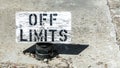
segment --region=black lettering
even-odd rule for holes
[[[47,30],[45,30],[45,41],[47,41]]]
[[[30,14],[29,17],[29,24],[32,25],[36,25],[37,23],[37,15],[35,14]],[[34,18],[34,22],[33,23],[32,18]]]
[[[62,38],[60,38],[60,41],[66,41],[67,40],[67,36],[66,33],[68,33],[67,30],[61,30],[59,33],[61,37],[62,35]]]
[[[51,27],[54,19],[55,20],[57,19],[52,16],[57,16],[57,14],[50,14],[50,23]]]
[[[27,39],[23,39],[23,31],[24,30],[20,29],[20,41],[27,41]]]
[[[56,30],[49,30],[52,34],[52,40],[54,43],[54,37],[55,31],[58,31]]]
[[[42,34],[43,30],[42,31],[41,29],[39,33],[38,34],[36,30],[34,30],[34,36],[35,34],[34,39],[34,41],[43,41],[43,32]]]
[[[30,37],[29,41],[32,41],[32,30],[29,30],[30,34],[29,35],[29,39]]]
[[[42,17],[45,16],[47,16],[47,14],[45,13],[41,14],[40,15],[40,25],[41,25],[45,24],[43,22],[43,20],[45,20],[47,19]]]
[[[42,14],[40,14],[40,25],[42,25]]]

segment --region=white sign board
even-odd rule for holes
[[[16,13],[16,38],[17,42],[54,42],[59,43],[63,42],[66,43],[71,42],[71,34],[70,36],[71,32],[71,13],[69,12],[20,12]]]

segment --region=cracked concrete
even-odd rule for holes
[[[108,0],[108,3],[107,0],[59,0],[61,1],[53,0],[6,0],[0,0],[0,47],[0,62],[1,62],[0,66],[4,66],[7,68],[11,65],[15,66],[25,66],[25,68],[33,68],[31,67],[38,68],[36,67],[43,68],[41,67],[47,68],[51,68],[49,67],[56,68],[103,68],[120,68],[120,61],[119,63],[120,54],[119,47],[117,43],[119,43],[119,36],[120,38],[119,31],[119,22],[120,22],[119,18],[120,12],[119,8],[120,1],[118,0]],[[60,58],[53,58],[53,60],[49,62],[49,64],[44,63],[40,61],[37,61],[36,59],[22,53],[23,50],[29,47],[35,43],[16,43],[16,38],[15,33],[16,29],[15,22],[15,13],[19,11],[70,11],[72,15],[72,43],[87,44],[89,44],[89,47],[81,53],[78,55],[63,55],[59,54]],[[116,31],[117,32],[117,38],[116,36]]]
[[[116,36],[117,44],[120,45],[120,26],[119,28],[120,24],[119,25],[120,21],[120,0],[108,0],[109,5],[111,14],[112,21],[115,25],[116,29]]]

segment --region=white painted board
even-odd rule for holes
[[[70,43],[71,41],[71,13],[69,12],[20,12],[16,13],[16,41],[19,42],[48,42],[63,43]]]

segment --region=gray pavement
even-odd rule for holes
[[[53,68],[120,68],[120,60],[119,62],[120,55],[119,46],[118,46],[116,38],[120,37],[119,36],[117,33],[118,36],[116,36],[116,28],[115,23],[113,23],[112,17],[113,12],[115,12],[117,17],[118,18],[113,21],[117,21],[118,25],[119,25],[119,7],[120,1],[115,0],[115,3],[111,1],[113,1],[114,0],[109,0],[109,4],[106,0],[0,0],[0,47],[0,62],[5,64],[6,63],[11,64],[9,63],[18,64],[24,64],[19,66],[26,66],[26,68],[30,68],[29,65],[35,66],[39,66],[39,68],[45,67],[48,68],[52,67]],[[29,47],[35,43],[16,43],[16,38],[15,31],[16,33],[15,18],[15,13],[20,11],[67,11],[71,12],[72,16],[72,43],[81,44],[89,44],[89,47],[82,52],[78,55],[58,55],[61,57],[57,58],[52,58],[54,59],[50,61],[49,64],[43,63],[45,62],[38,61],[34,58],[29,56],[30,55],[25,55],[21,52],[25,49]],[[3,64],[1,65],[0,63],[0,66],[4,65]],[[110,9],[111,11],[112,13],[110,13]],[[117,27],[119,30],[119,26]],[[115,5],[118,4],[118,6]]]

